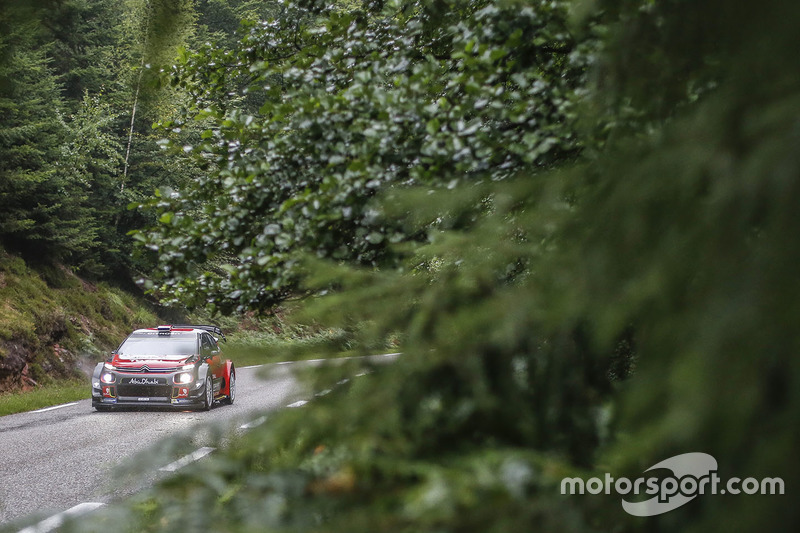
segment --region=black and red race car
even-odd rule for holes
[[[233,404],[235,396],[235,368],[231,361],[222,359],[218,340],[226,340],[219,327],[206,325],[166,325],[153,328],[139,329],[130,334],[115,351],[108,360],[96,366],[92,378],[92,406],[99,411],[112,409],[117,406],[164,406],[168,407],[210,409],[216,401]]]

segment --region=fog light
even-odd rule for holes
[[[115,375],[111,373],[103,373],[101,376],[101,381],[104,383],[114,383],[115,379]]]

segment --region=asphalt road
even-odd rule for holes
[[[209,454],[226,436],[268,421],[268,412],[287,407],[295,407],[329,391],[313,392],[305,389],[294,376],[294,371],[331,362],[341,363],[347,360],[358,359],[371,364],[390,363],[400,354],[385,354],[372,356],[296,362],[237,368],[237,387],[235,403],[231,405],[217,405],[209,412],[142,409],[133,409],[103,413],[95,411],[88,400],[0,418],[0,531],[23,531],[27,533],[42,533],[55,530],[67,515],[89,512],[100,506],[132,495],[151,485],[157,480]]]
[[[160,410],[131,410],[102,413],[94,411],[89,400],[43,410],[0,417],[0,529],[17,529],[16,524],[31,524],[72,508],[84,509],[87,503],[98,505],[131,495],[180,467],[209,453],[220,435],[246,430],[248,424],[263,422],[264,412],[281,408],[306,397],[290,371],[295,365],[270,365],[268,378],[257,377],[266,369],[237,368],[237,396],[234,405],[217,405],[209,412],[187,412]]]

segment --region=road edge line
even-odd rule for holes
[[[35,524],[22,529],[17,533],[46,533],[60,527],[64,524],[66,518],[71,518],[80,516],[86,514],[106,505],[105,503],[97,502],[84,502],[64,511],[43,520]]]
[[[77,405],[79,402],[75,401],[77,402],[74,402],[48,407],[32,411],[29,412],[31,413],[40,413],[54,410],[66,407]]]
[[[193,452],[159,469],[160,471],[169,472],[174,472],[204,457],[214,451],[217,448],[211,447],[201,447]]]

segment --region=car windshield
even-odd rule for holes
[[[179,334],[165,335],[133,335],[124,341],[118,350],[118,354],[121,358],[128,359],[162,358],[179,359],[197,353],[197,339],[195,333],[183,335]]]

